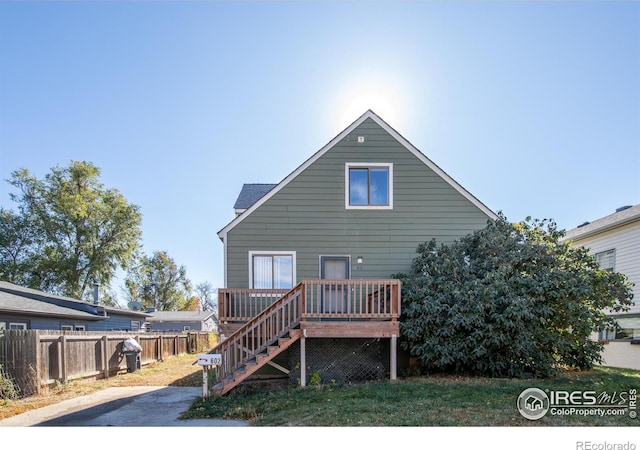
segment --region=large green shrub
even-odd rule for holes
[[[528,219],[512,225],[501,213],[497,219],[489,222],[485,228],[452,243],[438,245],[433,241],[419,245],[410,273],[393,275],[403,281],[401,332],[401,346],[417,357],[426,371],[439,371],[505,377],[550,376],[561,366],[586,369],[601,361],[602,344],[590,338],[593,331],[615,326],[615,321],[604,311],[616,312],[626,310],[632,299],[631,285],[624,275],[601,270],[587,250],[559,240],[564,234],[553,221]]]

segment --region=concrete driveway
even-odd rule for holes
[[[63,401],[59,403],[23,413],[0,421],[0,427],[168,427],[228,427],[249,426],[248,422],[228,420],[206,419],[180,420],[178,418],[183,412],[187,411],[195,399],[202,396],[202,388],[194,387],[142,386],[138,387],[113,387],[84,396]]]

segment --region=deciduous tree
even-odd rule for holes
[[[196,285],[195,292],[199,300],[200,306],[203,311],[211,311],[217,313],[218,309],[217,297],[216,296],[217,291],[209,281],[205,281]]]
[[[100,181],[100,169],[89,162],[73,161],[66,167],[55,166],[43,179],[37,179],[27,168],[14,171],[8,182],[19,191],[10,196],[18,205],[19,214],[7,228],[26,243],[27,247],[15,246],[15,250],[27,252],[20,257],[24,264],[11,276],[27,280],[30,286],[76,298],[90,297],[93,283],[109,285],[117,269],[127,267],[141,239],[141,215],[138,207],[129,203],[117,189],[107,189]],[[23,226],[28,221],[27,231]],[[3,236],[8,236],[3,228]]]
[[[189,310],[193,305],[191,298],[192,287],[184,266],[178,266],[172,257],[165,251],[155,251],[151,257],[143,255],[138,258],[138,262],[128,270],[125,280],[125,293],[129,300],[140,302],[146,307],[153,307],[161,311],[170,311]]]

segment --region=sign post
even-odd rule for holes
[[[209,390],[208,386],[209,378],[209,371],[212,366],[220,366],[222,363],[222,354],[200,354],[199,353],[197,363],[203,367],[203,398],[209,397]]]

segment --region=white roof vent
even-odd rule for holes
[[[363,136],[358,136],[357,141],[359,143],[364,143],[365,141],[365,137]]]

